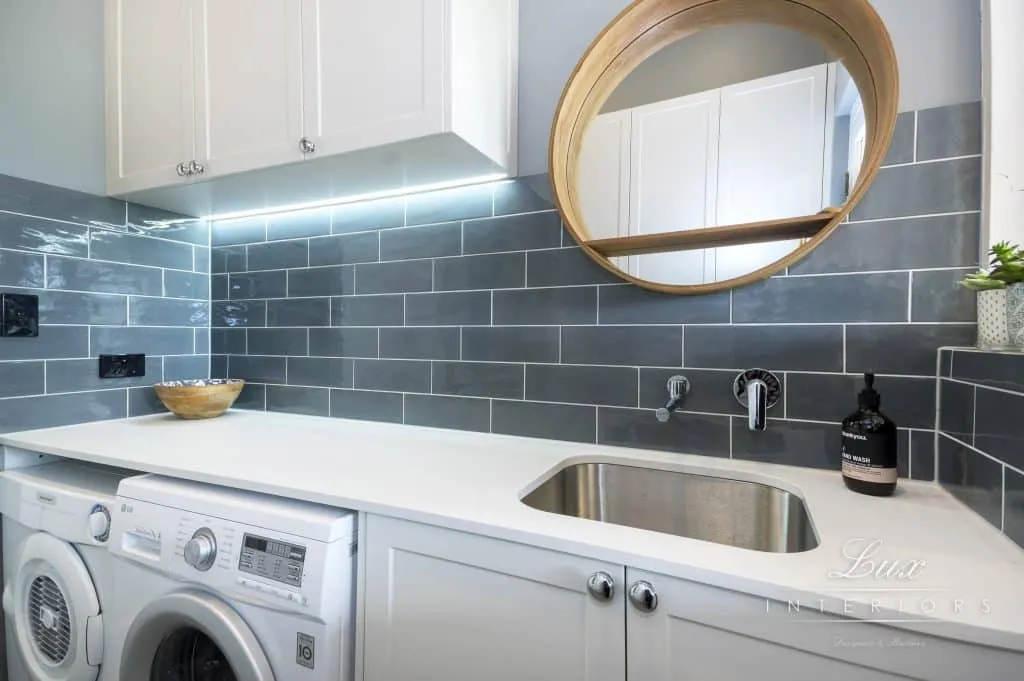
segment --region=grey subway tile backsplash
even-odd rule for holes
[[[527,255],[527,285],[531,287],[564,286],[595,284],[620,284],[621,279],[599,265],[588,257],[577,247],[530,251]]]
[[[61,223],[15,214],[0,212],[0,249],[9,249],[79,257],[88,258],[88,228],[84,226]]]
[[[0,361],[13,360],[53,359],[64,358],[83,358],[89,356],[89,328],[82,326],[42,326],[38,338],[9,338],[0,343]]]
[[[480,185],[415,195],[406,198],[406,210],[405,224],[411,226],[460,220],[491,216],[493,211],[493,187],[489,184]]]
[[[817,323],[840,322],[908,322],[908,308],[909,274],[897,273],[803,277],[775,277],[733,291],[733,323]]]
[[[266,386],[258,384],[247,382],[244,386],[238,398],[233,406],[238,409],[249,410],[262,411],[266,409]]]
[[[255,244],[247,246],[247,270],[251,271],[266,270],[277,270],[295,267],[305,267],[309,265],[310,255],[309,242],[305,240],[290,240],[284,241]]]
[[[211,304],[211,322],[214,327],[259,327],[266,326],[267,318],[267,301],[220,301]]]
[[[287,295],[289,280],[288,272],[284,270],[264,271],[249,273],[237,273],[228,275],[228,297],[233,300],[276,298],[282,298]]]
[[[441,258],[434,262],[434,289],[438,291],[457,291],[461,290],[521,288],[525,285],[527,255],[522,253],[503,253],[499,254],[479,255],[454,258]]]
[[[163,380],[190,380],[207,378],[209,374],[209,358],[208,353],[206,355],[178,356],[168,356],[163,358]]]
[[[969,158],[882,168],[864,198],[854,209],[851,216],[852,220],[862,220],[972,211],[980,210],[981,203],[981,158]]]
[[[462,250],[462,223],[453,222],[411,228],[382,230],[380,234],[380,261],[401,260],[460,255]],[[376,260],[376,253],[372,259]]]
[[[267,326],[304,326],[309,327],[330,325],[330,310],[331,302],[329,298],[305,298],[299,299],[271,300],[267,302]]]
[[[330,390],[326,388],[320,388],[268,385],[266,389],[266,410],[271,411],[317,416],[330,416]]]
[[[882,165],[888,165],[910,163],[914,160],[915,146],[916,112],[911,111],[898,114],[892,140]]]
[[[492,317],[491,299],[492,293],[488,291],[426,293],[406,296],[405,307],[405,324],[411,326],[490,325]]]
[[[958,284],[964,276],[976,270],[974,269],[912,272],[912,282],[911,321],[918,322],[975,322],[977,317],[977,293]]]
[[[962,444],[940,435],[938,446],[938,480],[947,490],[998,528],[1002,526],[1002,466],[996,461]]]
[[[597,322],[597,287],[582,287],[552,288],[494,291],[493,296],[493,325],[524,325],[528,326],[594,324]]]
[[[399,392],[430,393],[431,371],[430,363],[425,361],[379,360],[360,359],[354,361],[354,388],[361,389]]]
[[[535,401],[614,406],[637,406],[638,369],[622,367],[544,365],[526,365],[525,399]]]
[[[841,442],[840,429],[834,424],[809,423],[770,419],[766,430],[758,433],[750,431],[745,420],[740,418],[732,421],[732,457],[738,459],[767,462],[839,471],[841,467]]]
[[[125,233],[93,228],[90,232],[90,255],[91,259],[138,265],[142,265],[192,271],[194,266],[193,248],[186,244],[143,237]]]
[[[251,382],[260,383],[286,384],[286,357],[247,356],[233,355],[228,358],[228,374],[230,378],[241,378]]]
[[[267,222],[266,217],[257,217],[223,221],[215,221],[211,225],[210,245],[214,247],[239,245],[263,242],[266,240]]]
[[[978,387],[975,395],[974,444],[978,449],[1020,470],[1024,470],[1024,422],[1021,417],[1024,413],[1024,394],[1003,392],[985,387]]]
[[[164,295],[168,298],[177,298],[207,301],[211,300],[211,278],[208,274],[183,272],[175,270],[164,270]]]
[[[77,424],[91,421],[126,418],[127,414],[127,403],[126,394],[123,388],[99,391],[14,398],[5,400],[0,411],[0,433],[4,433]]]
[[[379,260],[380,240],[377,232],[367,232],[363,233],[350,234],[310,240],[308,265],[312,266],[323,265],[340,265],[373,262]],[[288,266],[295,267],[303,265],[297,262]]]
[[[482,432],[490,432],[490,401],[470,398],[430,395],[405,395],[404,420],[406,424],[413,425]]]
[[[355,265],[355,293],[360,294],[376,294],[430,291],[433,286],[433,263],[429,260],[413,260]]]
[[[289,384],[303,386],[314,386],[336,388],[352,388],[353,361],[349,359],[316,357],[289,357],[287,363],[287,375]]]
[[[381,358],[411,359],[455,360],[460,358],[460,329],[456,327],[421,327],[417,328],[380,328],[379,333],[379,354]]]
[[[207,327],[210,323],[210,303],[206,301],[140,297],[129,297],[129,324],[133,326],[152,326]]]
[[[117,326],[127,325],[127,296],[70,292],[53,290],[39,291],[22,290],[17,292],[39,294],[40,323],[44,325],[51,324],[86,324]]]
[[[492,400],[492,433],[585,443],[596,443],[597,407],[589,406],[531,402],[519,400]]]
[[[353,390],[332,390],[330,400],[330,416],[340,418],[392,423],[403,423],[403,393],[395,393]]]
[[[945,351],[949,357],[949,369],[943,374],[962,381],[1024,393],[1024,353],[1003,353],[960,351]]]
[[[331,321],[333,326],[400,326],[404,324],[405,312],[405,298],[401,295],[376,295],[372,296],[350,296],[331,298]]]
[[[46,383],[45,379],[46,375],[44,363],[40,361],[32,362],[6,362],[0,363],[0,398],[4,398],[31,395],[38,395],[44,393]]]
[[[267,240],[272,241],[276,240],[329,235],[331,231],[331,211],[327,209],[278,214],[269,216],[267,220]]]
[[[201,246],[210,246],[210,226],[203,220],[184,215],[128,202],[126,230],[132,233]]]
[[[264,355],[303,356],[308,354],[308,337],[310,330],[303,328],[251,328],[242,332],[246,334],[246,350],[241,354]]]
[[[461,334],[462,359],[472,361],[489,362],[558,363],[560,358],[560,328],[552,326],[544,327],[492,327],[467,327],[462,329]]]
[[[147,386],[147,387],[128,388],[128,416],[132,417],[149,416],[158,414],[169,413],[152,388]]]
[[[543,212],[466,221],[463,225],[463,247],[465,255],[475,254],[555,248],[560,247],[562,228],[561,221],[557,212],[549,210]]]
[[[354,293],[354,268],[350,266],[336,266],[332,267],[319,267],[300,269],[293,269],[287,272],[287,296],[292,297],[308,297],[349,295]]]
[[[212,328],[211,349],[211,353],[217,355],[246,354],[247,342],[247,330],[244,328]]]
[[[332,209],[331,217],[333,234],[338,234],[401,227],[405,224],[405,198],[395,198],[355,203],[338,206]]]
[[[562,346],[561,361],[566,364],[613,365],[668,367],[682,366],[682,352],[683,330],[681,326],[570,326],[562,329]]]
[[[973,345],[977,331],[973,325],[942,325],[916,324],[912,325],[851,325],[846,328],[846,370],[851,373],[871,371],[878,373],[926,376],[935,374],[938,348],[945,346],[964,346]]]
[[[91,355],[108,354],[143,353],[150,355],[171,355],[194,354],[194,334],[192,328],[177,328],[165,327],[161,328],[141,327],[118,328],[112,327],[93,327],[90,332]]]
[[[787,394],[786,417],[793,419],[838,423],[856,409],[858,393],[865,387],[862,375],[788,373],[787,378]],[[935,380],[931,378],[894,377],[878,376],[874,385],[882,397],[881,410],[901,427],[912,428],[933,429],[935,425]]]
[[[216,274],[238,272],[242,272],[246,270],[247,258],[246,246],[233,246],[229,247],[211,248],[211,273]]]
[[[329,357],[372,358],[378,357],[378,328],[309,328],[309,352],[310,356]]]
[[[646,410],[600,407],[598,411],[598,443],[623,446],[641,447],[659,450],[729,458],[729,429],[730,417],[724,416],[689,414],[677,414],[666,423],[659,423],[653,411]]]
[[[163,295],[163,275],[160,269],[97,261],[47,256],[46,288],[81,291],[158,296]]]
[[[551,187],[546,174],[520,177],[517,181],[500,183],[494,186],[493,195],[494,216],[498,216],[545,211],[552,211],[555,207],[552,195]]]
[[[938,422],[938,427],[941,431],[969,444],[974,444],[975,405],[977,388],[975,385],[940,378],[938,382],[940,408]]]
[[[524,399],[524,366],[517,364],[503,364],[456,362],[432,362],[432,370],[431,391],[435,394],[441,394],[463,396],[488,397],[507,399]]]
[[[599,287],[598,321],[602,324],[726,324],[730,322],[730,292],[696,296],[677,296],[649,291],[632,285],[623,284]]]
[[[92,195],[85,193],[4,175],[0,175],[0,210],[84,225],[101,224],[113,227],[122,227],[126,220],[126,204],[120,200]]]
[[[740,370],[757,367],[778,371],[843,372],[843,327],[838,325],[809,325],[803,326],[761,325],[755,326],[689,326],[685,328],[684,366],[699,368],[727,368]]]
[[[1024,474],[1012,469],[1004,469],[1005,474],[1004,515],[1004,525],[1003,529],[1006,535],[1020,546],[1024,546]]]
[[[982,154],[982,102],[973,102],[956,105],[927,109],[918,112],[918,123],[917,160],[921,161]]]
[[[13,251],[0,250],[0,286],[26,287],[39,288],[43,287],[44,265],[44,256]]]

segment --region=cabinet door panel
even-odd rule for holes
[[[365,551],[365,613],[363,657],[364,681],[416,680],[421,681],[520,681],[524,679],[557,679],[561,681],[623,681],[625,673],[625,627],[623,615],[622,567],[512,543],[402,521],[370,516],[361,550]],[[585,586],[589,575],[604,570],[616,579],[617,592],[611,602],[601,603],[589,595]]]
[[[303,65],[305,76],[305,131],[318,145],[317,154],[329,154],[369,147],[442,131],[444,124],[445,20],[446,0],[302,0],[303,39]]]
[[[107,50],[108,192],[115,193],[181,182],[176,170],[178,164],[192,160],[194,148],[194,99],[193,56],[191,44],[192,0],[106,0]]]
[[[295,0],[199,0],[196,18],[198,105],[199,158],[206,166],[206,175],[218,175],[301,160],[302,115],[301,8]]]
[[[591,239],[599,239],[626,236],[629,228],[630,167],[631,121],[630,111],[626,110],[597,116],[591,123],[580,153],[578,188],[582,214]],[[624,270],[628,265],[627,258],[612,258],[613,263]]]

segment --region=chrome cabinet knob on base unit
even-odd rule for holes
[[[630,587],[629,594],[630,602],[639,610],[643,612],[652,612],[658,608],[658,596],[652,584],[646,581],[641,580],[636,582]]]
[[[187,564],[202,572],[208,571],[213,565],[217,555],[217,548],[216,537],[209,528],[200,528],[184,546],[184,558]]]
[[[607,602],[612,600],[614,596],[614,589],[615,585],[614,580],[608,573],[602,571],[594,573],[588,580],[587,585],[588,592],[597,600],[603,602]]]

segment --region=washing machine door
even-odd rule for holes
[[[78,553],[71,545],[48,534],[40,532],[28,537],[21,547],[13,574],[9,575],[3,594],[3,609],[13,621],[16,642],[26,669],[34,681],[95,681],[102,661],[103,625],[97,593],[90,574]]]
[[[275,681],[271,667],[256,637],[238,613],[223,601],[205,592],[186,590],[162,597],[146,606],[134,620],[125,639],[119,678],[137,681]]]

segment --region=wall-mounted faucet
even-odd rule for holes
[[[778,378],[771,372],[760,369],[750,369],[738,375],[734,381],[733,388],[734,395],[739,403],[748,409],[748,428],[752,431],[765,431],[767,424],[767,410],[777,404],[781,396],[781,384]]]
[[[684,400],[690,389],[690,384],[688,380],[685,376],[677,375],[671,377],[668,382],[666,388],[668,392],[669,398],[666,406],[657,410],[656,415],[658,421],[664,423],[669,421],[672,413]]]

